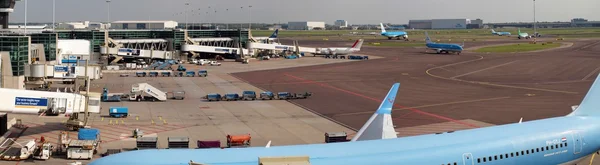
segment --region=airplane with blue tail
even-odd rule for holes
[[[390,40],[393,38],[397,38],[399,41],[401,37],[406,40],[408,40],[408,34],[404,31],[394,31],[388,32],[386,31],[384,26],[383,23],[380,23],[381,33],[382,36],[388,37],[389,41]]]
[[[464,41],[462,45],[455,44],[441,43],[436,43],[431,40],[427,32],[425,32],[426,38],[426,45],[428,49],[430,49],[435,50],[437,54],[442,54],[457,53],[459,56],[462,51],[463,51]]]
[[[244,148],[209,149],[153,149],[123,152],[98,159],[90,163],[90,165],[113,165],[117,164],[138,165],[177,165],[192,164],[215,165],[257,165],[262,158],[306,157],[311,165],[395,165],[399,164],[414,165],[546,165],[573,165],[600,150],[600,76],[598,76],[581,103],[568,115],[526,122],[521,121],[510,124],[464,130],[398,138],[393,127],[391,113],[400,84],[394,84],[375,113],[371,116],[365,124],[349,142],[279,146],[256,147]]]
[[[255,42],[262,41],[266,43],[267,41],[271,41],[277,39],[278,37],[278,35],[279,29],[277,29],[268,37],[252,37]]]
[[[504,36],[509,36],[512,34],[509,32],[497,32],[493,29],[491,29],[493,35]]]

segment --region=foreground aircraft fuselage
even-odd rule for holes
[[[578,108],[566,116],[526,122],[459,131],[398,138],[380,135],[388,133],[391,125],[391,106],[394,101],[398,84],[394,86],[377,111],[356,135],[368,134],[369,140],[361,140],[349,142],[284,146],[222,149],[165,149],[132,151],[108,156],[94,161],[90,165],[140,164],[181,165],[186,164],[191,161],[210,165],[257,165],[259,157],[309,156],[311,165],[396,165],[400,164],[413,165],[484,165],[542,165],[573,164],[600,149],[600,88],[600,75]],[[384,128],[384,131],[377,131],[372,128]],[[378,139],[372,139],[373,137],[389,137]]]

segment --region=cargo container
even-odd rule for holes
[[[198,140],[197,143],[198,148],[220,148],[221,146],[221,144],[219,140],[211,141],[204,141]]]
[[[100,131],[97,129],[80,128],[78,134],[78,140],[98,140],[100,135]]]
[[[245,147],[250,146],[251,142],[251,138],[250,134],[246,134],[248,135],[227,135],[227,147],[237,146],[241,146]]]
[[[206,70],[200,70],[198,73],[199,77],[207,77],[208,73],[208,71]]]
[[[110,107],[109,110],[109,116],[116,118],[124,118],[128,116],[128,108],[126,107]]]
[[[67,159],[92,159],[95,152],[97,152],[98,142],[97,140],[71,140],[68,145],[67,150]]]
[[[255,100],[256,98],[256,92],[254,91],[243,91],[242,98],[244,100]]]
[[[206,98],[209,102],[212,101],[218,101],[222,100],[222,96],[220,94],[214,93],[210,93],[212,94],[208,94],[206,97]]]
[[[272,92],[266,91],[267,92],[263,92],[260,94],[260,98],[263,100],[271,100],[275,98],[274,94]]]

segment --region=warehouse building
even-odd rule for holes
[[[479,19],[477,19],[472,21],[469,19],[433,19],[431,20],[409,20],[409,26],[410,28],[419,29],[473,29],[482,28],[483,26],[483,20]]]
[[[288,30],[325,30],[325,22],[288,22]]]
[[[178,25],[178,23],[174,21],[116,21],[111,23],[111,29],[175,29]]]
[[[409,20],[409,28],[414,29],[431,29],[432,27],[432,20]]]

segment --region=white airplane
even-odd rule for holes
[[[357,52],[359,52],[362,46],[364,40],[363,39],[359,39],[354,43],[352,47],[340,47],[322,48],[316,48],[316,53],[313,54],[317,55],[345,55]]]

